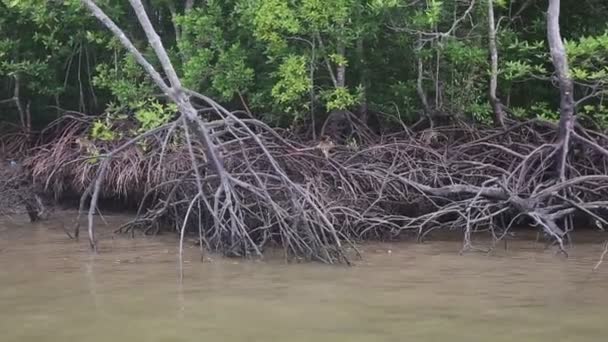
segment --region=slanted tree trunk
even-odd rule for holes
[[[218,152],[215,147],[206,128],[198,116],[197,111],[191,103],[189,96],[184,90],[159,36],[154,29],[147,15],[141,0],[129,0],[150,44],[153,49],[168,80],[168,85],[163,78],[132,43],[117,25],[91,0],[81,0],[85,5],[121,42],[147,72],[164,94],[176,104],[184,119],[187,126],[200,141],[204,147],[211,166],[219,177],[221,186],[228,187],[224,167]],[[100,170],[94,186],[92,198],[89,208],[89,237],[92,248],[96,249],[96,242],[93,228],[93,217],[97,204],[97,200],[101,185],[101,180],[107,171],[107,163],[104,163]]]
[[[493,0],[488,0],[488,29],[489,47],[491,63],[489,96],[494,116],[493,117],[495,126],[505,127],[504,118],[504,113],[501,102],[497,96],[498,74],[498,53],[496,43],[496,29],[494,17],[494,13]]]
[[[212,165],[216,172],[221,176],[223,172],[223,165],[211,141],[208,133],[197,114],[197,111],[190,102],[189,97],[185,92],[159,36],[154,29],[146,13],[141,0],[129,0],[142,26],[150,44],[158,58],[161,65],[169,81],[169,85],[167,85],[161,76],[154,68],[135,47],[121,30],[99,8],[92,0],[82,0],[95,16],[118,37],[121,42],[136,58],[139,63],[144,67],[164,93],[177,104],[180,111],[185,117],[190,128],[201,138],[206,149]]]
[[[276,153],[267,148],[258,130],[277,136],[276,132],[264,124],[254,119],[245,122],[208,97],[183,87],[157,33],[152,26],[141,0],[129,0],[160,66],[164,72],[162,76],[146,59],[125,34],[92,0],[81,0],[91,13],[106,26],[144,69],[166,97],[177,105],[180,115],[176,121],[141,134],[100,157],[101,162],[94,180],[81,196],[79,215],[83,211],[89,194],[91,198],[88,213],[89,237],[92,249],[96,250],[93,220],[102,183],[110,166],[109,161],[118,154],[144,138],[166,130],[168,138],[178,124],[182,127],[192,166],[186,176],[194,178],[180,180],[190,186],[194,185],[197,190],[193,196],[186,195],[190,204],[183,217],[175,213],[176,222],[181,220],[180,249],[180,262],[183,250],[184,233],[193,208],[204,205],[213,219],[213,224],[205,229],[205,234],[211,241],[204,239],[208,247],[233,255],[261,255],[266,238],[251,234],[250,208],[269,208],[263,225],[276,227],[282,237],[293,235],[293,222],[305,217],[307,230],[313,239],[282,240],[285,251],[301,257],[305,251],[308,258],[317,258],[329,263],[348,260],[342,247],[342,240],[331,219],[329,213],[318,196],[292,180],[275,157]],[[224,164],[223,157],[227,155],[227,144],[216,131],[222,131],[234,141],[252,141],[261,152],[268,167],[264,166],[262,171],[254,165],[259,161],[258,157],[249,158],[247,152],[241,155],[247,171],[235,170],[235,165]],[[212,124],[204,123],[199,117],[191,97],[211,107],[221,119]],[[194,152],[196,143],[200,144],[204,152],[202,156]],[[199,225],[199,241],[203,241],[203,228]],[[289,142],[283,141],[285,148],[295,149]],[[274,189],[281,189],[280,193],[271,193]],[[214,135],[210,134],[211,127],[215,127]],[[162,216],[165,209],[162,209],[158,218]],[[269,180],[277,185],[268,185]]]
[[[321,136],[330,136],[333,140],[341,142],[345,135],[349,135],[353,132],[350,112],[346,110],[333,110],[327,117],[322,127]],[[324,60],[335,89],[346,87],[346,65],[343,63],[337,63],[335,72],[327,52],[327,50],[319,33],[317,31],[316,38],[321,49],[325,54]],[[346,48],[343,41],[338,40],[336,48],[336,52],[341,58],[345,58],[345,52]],[[347,134],[343,134],[346,132],[350,132]]]
[[[569,75],[569,70],[566,52],[561,36],[559,23],[560,11],[560,0],[549,0],[549,4],[547,14],[547,35],[552,61],[559,86],[560,96],[560,116],[558,140],[559,150],[557,163],[559,176],[562,181],[566,178],[566,163],[571,136],[575,121],[575,117],[574,113],[575,107],[573,82]]]
[[[316,40],[319,44],[319,48],[320,48],[322,54],[324,54],[324,58],[323,58],[330,77],[335,88],[339,87],[339,83],[335,74],[329,58],[327,52],[324,42],[319,32],[315,32],[315,36]]]

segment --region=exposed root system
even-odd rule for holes
[[[463,232],[465,250],[472,249],[471,234],[482,231],[490,232],[498,242],[513,226],[525,224],[535,226],[566,252],[565,242],[576,224],[595,224],[600,230],[607,224],[608,186],[608,137],[576,126],[567,156],[565,177],[560,177],[555,157],[562,151],[554,125],[537,121],[517,123],[504,130],[474,129],[465,126],[440,128],[415,133],[407,132],[373,138],[374,143],[358,146],[302,144],[255,121],[223,119],[207,124],[223,161],[230,183],[228,192],[218,184],[223,181],[210,168],[204,148],[196,142],[187,143],[188,135],[183,126],[174,124],[157,130],[141,143],[121,150],[108,161],[100,186],[102,197],[138,200],[139,212],[135,219],[118,230],[124,232],[140,230],[148,234],[164,229],[174,229],[182,238],[186,232],[198,233],[202,247],[234,256],[258,256],[270,245],[281,245],[288,256],[329,262],[347,262],[344,246],[361,239],[391,238],[410,233],[422,240],[433,230],[446,229]],[[87,127],[87,121],[73,120],[63,124],[57,139],[41,149],[27,162],[36,180],[58,196],[64,192],[87,193],[104,162],[86,157],[80,138]],[[98,155],[110,151],[110,146],[95,146]]]

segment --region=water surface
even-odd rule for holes
[[[567,259],[528,240],[511,242],[507,251],[500,247],[493,255],[474,253],[459,255],[459,241],[434,241],[427,244],[399,243],[362,246],[364,259],[351,268],[316,264],[286,264],[280,260],[246,261],[212,257],[201,263],[198,248],[190,244],[186,251],[184,280],[179,282],[175,237],[137,238],[111,237],[110,231],[127,217],[107,216],[109,227],[103,228],[101,251],[95,255],[89,251],[86,241],[76,242],[67,240],[62,228],[72,224],[74,213],[56,213],[52,220],[31,226],[23,217],[0,218],[0,341],[96,342],[175,341],[485,341],[605,341],[608,335],[608,260],[595,272],[591,272],[602,251],[602,237],[592,236],[596,243],[577,242]]]

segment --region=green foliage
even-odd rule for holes
[[[230,101],[234,98],[235,94],[244,93],[252,86],[256,71],[249,65],[247,50],[233,34],[231,39],[225,39],[226,35],[230,37],[232,28],[225,24],[224,10],[220,1],[208,1],[207,7],[195,9],[187,13],[176,17],[175,22],[181,29],[181,34],[176,44],[183,63],[182,70],[184,84],[190,88],[208,93],[210,89],[221,101]]]
[[[131,103],[129,106],[112,104],[111,102],[108,106],[103,116],[93,122],[90,133],[91,139],[109,142],[118,140],[124,137],[129,138],[134,137],[141,133],[157,128],[170,122],[175,116],[177,112],[177,106],[173,104],[164,104],[155,99],[151,98]],[[131,127],[135,125],[135,129],[129,130],[122,129],[117,131],[117,127]]]
[[[93,79],[93,85],[103,89],[109,90],[113,96],[117,99],[120,104],[125,105],[130,105],[135,103],[142,98],[147,98],[152,97],[155,91],[155,87],[145,74],[144,70],[136,62],[134,58],[129,55],[124,55],[121,61],[113,65],[107,64],[99,64],[97,67],[97,73]]]
[[[91,134],[90,132],[92,138],[104,141],[114,141],[117,137],[116,133],[112,129],[111,124],[107,120],[103,120],[99,119],[101,120],[96,120],[93,124],[91,130]]]
[[[0,37],[7,37],[0,40],[0,77],[13,77],[18,74],[23,82],[24,87],[34,93],[50,96],[60,95],[64,90],[61,84],[66,59],[81,42],[82,34],[70,34],[71,28],[81,26],[84,21],[76,1],[54,2],[48,3],[39,1],[27,0],[1,0],[0,5]],[[66,23],[63,19],[69,19]]]
[[[124,107],[117,106],[113,103],[109,103],[107,108],[103,115],[93,122],[89,135],[92,140],[98,140],[108,142],[114,141],[122,137],[122,134],[117,132],[115,128],[117,122],[125,120],[127,115],[122,114]]]
[[[169,122],[174,117],[177,112],[177,106],[174,104],[162,104],[155,100],[148,100],[139,102],[135,106],[136,110],[135,113],[135,117],[139,125],[138,132],[141,133],[161,126]]]
[[[246,52],[237,44],[231,46],[228,50],[220,53],[215,69],[215,76],[212,83],[213,87],[219,94],[222,100],[227,101],[231,99],[235,93],[248,89],[252,86],[254,77],[254,69],[248,66]]]
[[[489,62],[486,1],[477,1],[470,12],[466,12],[470,2],[459,0],[215,0],[197,1],[194,9],[184,13],[184,2],[176,0],[151,0],[149,15],[170,55],[185,86],[215,98],[231,109],[242,109],[245,104],[266,120],[277,125],[307,124],[311,114],[322,120],[331,110],[357,110],[364,97],[372,112],[382,113],[380,125],[396,127],[397,119],[415,123],[423,112],[422,100],[417,91],[418,57],[422,65],[421,87],[431,111],[467,117],[482,123],[490,123],[492,115],[488,99]],[[13,97],[15,80],[19,79],[21,102],[30,106],[35,122],[41,125],[57,116],[55,106],[89,114],[104,113],[91,129],[90,136],[96,140],[113,141],[164,124],[176,114],[143,71],[105,28],[84,11],[79,1],[0,0],[0,100]],[[554,71],[546,41],[545,6],[529,6],[515,18],[508,17],[514,12],[509,0],[493,0],[498,31],[497,38],[499,69],[498,95],[518,118],[540,117],[546,120],[556,120],[559,101],[552,79]],[[608,3],[603,0],[589,0],[584,2],[562,2],[562,33],[565,37],[571,76],[576,82],[575,95],[581,97],[595,91],[598,96],[589,98],[577,112],[608,127],[608,122],[601,97],[607,93],[608,75]],[[98,1],[103,8],[161,72],[127,1]],[[1,120],[18,118],[16,108],[0,103]],[[345,70],[345,86],[336,86],[333,81],[339,69]]]
[[[326,105],[328,111],[337,110],[347,110],[351,108],[358,103],[358,96],[351,94],[347,88],[343,87],[339,87],[332,90],[325,91],[322,95],[322,97],[325,101]]]
[[[286,41],[282,34],[297,34],[300,30],[300,23],[294,10],[289,6],[289,2],[281,0],[252,0],[247,9],[248,14],[253,18],[252,23],[254,36],[260,40],[268,43],[268,48],[272,51],[280,51],[286,47]]]
[[[427,6],[428,6],[424,12],[424,20],[427,25],[431,27],[438,24],[441,18],[441,13],[443,6],[443,2],[436,0],[431,0],[427,1]]]
[[[516,38],[507,46],[507,58],[504,58],[501,73],[503,78],[508,81],[522,80],[534,76],[545,75],[548,73],[546,66],[550,60],[550,56],[547,50],[546,44],[542,41],[533,41],[535,42],[522,41]]]
[[[475,67],[479,65],[485,66],[487,62],[487,50],[483,47],[471,45],[459,40],[451,39],[446,42],[442,50],[445,55],[453,65],[460,68]]]
[[[586,105],[581,108],[579,114],[590,118],[596,122],[600,127],[607,128],[608,126],[608,106],[601,104],[597,104],[595,105]]]
[[[601,82],[606,83],[608,80],[608,31],[601,35],[585,37],[566,42],[566,48],[569,61],[572,66],[570,71],[573,79],[583,82]]]
[[[292,55],[287,57],[280,66],[276,74],[277,80],[272,89],[272,97],[280,107],[288,113],[297,114],[302,109],[300,105],[302,104],[303,98],[310,88],[310,80],[308,76],[307,65],[307,61],[305,57]]]
[[[305,22],[309,24],[312,29],[323,32],[337,29],[344,26],[349,19],[354,1],[352,0],[336,0],[332,1],[320,0],[302,0],[298,12],[300,16]]]
[[[524,61],[517,60],[515,61],[506,61],[503,66],[502,72],[503,76],[506,80],[516,80],[533,74],[534,67],[530,64]]]
[[[556,123],[555,122],[559,121],[559,114],[556,110],[551,108],[549,104],[545,102],[537,102],[531,106],[531,112],[536,115],[537,118],[547,121]]]
[[[528,112],[525,108],[519,107],[512,107],[511,110],[513,115],[516,119],[523,120],[529,117],[529,113]]]
[[[338,54],[330,54],[328,57],[330,61],[331,61],[337,65],[340,66],[348,66],[348,61],[345,56]]]
[[[483,102],[481,103],[474,103],[470,105],[468,109],[472,117],[478,122],[486,125],[490,125],[493,119],[492,116],[492,110],[490,104],[487,102]]]
[[[183,70],[183,82],[186,87],[196,89],[204,85],[211,75],[211,65],[214,55],[213,51],[207,48],[202,48],[192,54],[184,61]]]

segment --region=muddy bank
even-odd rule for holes
[[[204,249],[230,256],[260,257],[267,249],[281,247],[292,258],[328,262],[350,262],[345,253],[361,241],[413,239],[423,241],[439,231],[457,232],[468,249],[474,249],[475,234],[490,235],[496,244],[509,236],[514,227],[530,226],[565,253],[571,233],[577,227],[595,227],[600,230],[607,225],[608,172],[605,154],[576,143],[568,159],[568,175],[564,178],[555,166],[557,130],[550,123],[535,121],[514,123],[507,130],[462,126],[439,127],[418,132],[406,130],[393,134],[375,135],[373,131],[342,145],[324,139],[319,142],[304,142],[288,132],[276,131],[256,121],[242,121],[247,137],[241,137],[229,120],[212,121],[210,128],[221,147],[223,167],[220,173],[208,164],[206,151],[199,142],[185,143],[186,131],[178,125],[159,127],[135,145],[127,139],[115,141],[90,140],[87,136],[93,121],[81,119],[56,124],[53,138],[35,150],[24,162],[35,187],[57,198],[80,198],[83,215],[98,213],[88,209],[108,200],[138,210],[135,218],[119,228],[119,232],[153,234],[166,230],[182,236],[194,233]],[[589,136],[603,146],[608,146],[608,137],[580,127],[578,134]],[[95,227],[89,224],[87,231],[91,246],[96,246]]]
[[[33,184],[28,170],[23,168],[21,161],[14,159],[0,159],[0,216],[6,215],[27,214],[31,222],[35,222],[49,217],[51,203],[45,195],[45,191],[37,188]]]

